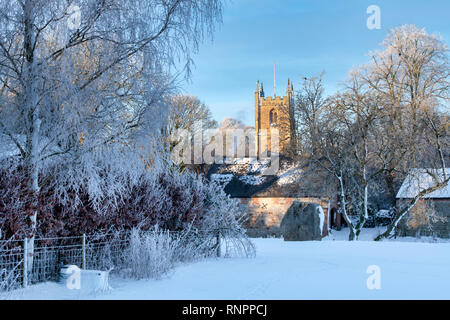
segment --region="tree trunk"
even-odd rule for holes
[[[359,236],[361,232],[361,231],[365,224],[368,219],[368,184],[366,181],[364,186],[363,205],[363,212],[364,213],[360,214],[360,218],[358,223],[355,228],[356,230],[356,238],[357,240]]]
[[[37,75],[34,44],[35,38],[33,27],[34,22],[33,11],[34,3],[30,0],[26,0],[24,7],[24,45],[25,63],[23,77],[24,88],[23,107],[26,111],[28,128],[27,128],[25,164],[27,177],[32,199],[31,206],[33,212],[30,217],[31,234],[27,243],[29,255],[28,260],[28,273],[32,270],[34,250],[34,243],[36,231],[38,208],[39,208],[38,199],[40,190],[38,181],[39,171],[39,136],[40,126],[37,84]]]
[[[391,170],[389,170],[385,173],[384,178],[389,196],[389,201],[392,208],[395,208],[396,206],[396,195],[394,186],[394,182],[393,169]]]
[[[343,216],[345,221],[349,227],[350,231],[349,236],[349,241],[351,241],[355,240],[356,232],[354,227],[349,217],[348,217],[346,204],[345,191],[342,175],[341,174],[338,178],[340,186],[341,196],[341,204],[343,212]]]

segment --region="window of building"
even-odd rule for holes
[[[270,117],[270,125],[276,125],[277,123],[277,113],[273,108],[270,112],[269,119]]]

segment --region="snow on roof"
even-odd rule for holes
[[[235,176],[242,182],[248,185],[260,185],[266,181],[264,174],[264,170],[270,167],[270,159],[262,159],[258,160],[250,158],[238,158],[236,159],[230,159],[231,164],[225,167],[223,171],[218,171],[221,173],[212,174],[211,179],[227,184],[231,181],[233,176]],[[302,176],[303,171],[299,168],[298,163],[283,163],[276,174],[277,180],[277,185],[282,186],[297,183]]]
[[[262,184],[265,180],[266,179],[262,176],[249,175],[246,175],[242,176],[235,176],[243,183],[249,185],[258,185]],[[221,184],[226,185],[231,182],[234,176],[233,174],[212,174],[211,176],[211,180],[215,181]]]
[[[265,181],[264,177],[260,176],[248,175],[244,175],[246,176],[241,176],[240,175],[239,180],[246,184],[251,185],[259,185]]]
[[[328,186],[324,186],[322,179],[320,174],[313,177],[309,176],[304,163],[285,157],[280,157],[279,166],[279,170],[275,173],[265,175],[265,170],[271,167],[270,159],[257,159],[248,158],[230,159],[221,164],[213,164],[206,175],[210,179],[218,182],[224,186],[226,193],[235,198],[266,197],[328,197]]]
[[[254,158],[238,158],[234,159],[231,159],[231,163],[233,164],[226,169],[230,172],[237,173],[235,174],[241,173],[242,168],[246,168],[247,174],[256,174],[260,173],[270,165],[270,160],[268,159],[261,159],[257,160]]]
[[[215,181],[222,184],[227,184],[233,179],[233,175],[231,174],[212,174],[211,176],[211,180]]]
[[[427,170],[423,169],[413,169],[409,175],[405,179],[397,194],[397,198],[413,198],[417,195],[419,191],[422,191],[433,186],[434,184],[433,178],[426,171],[434,172],[439,176],[437,177],[443,178],[442,170],[430,169]],[[439,190],[432,192],[423,198],[450,198],[450,183],[448,183],[447,186]],[[445,174],[450,177],[450,168],[445,168]]]
[[[291,184],[298,183],[301,178],[302,178],[303,170],[300,168],[295,164],[290,166],[286,168],[281,168],[279,173],[278,174],[279,179],[277,180],[277,184],[280,185],[286,185]]]

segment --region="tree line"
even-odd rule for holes
[[[369,53],[370,60],[365,64],[350,71],[342,89],[330,96],[325,96],[323,80],[324,74],[304,79],[301,89],[297,92],[295,105],[296,139],[295,153],[312,163],[312,170],[323,170],[337,187],[340,212],[350,229],[350,240],[356,239],[367,221],[372,208],[394,209],[395,213],[391,225],[376,240],[393,236],[400,220],[415,206],[419,199],[446,186],[450,178],[445,170],[450,156],[449,123],[449,78],[450,72],[447,44],[437,35],[431,35],[411,24],[392,29],[382,44],[383,49]],[[411,174],[416,174],[416,179],[428,178],[433,182],[423,188],[418,188],[415,195],[405,204],[398,206],[396,195],[404,179]],[[358,217],[356,221],[351,219],[350,215]]]

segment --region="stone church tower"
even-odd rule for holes
[[[294,102],[293,84],[288,80],[286,96],[265,97],[264,93],[263,84],[257,81],[257,88],[255,94],[255,131],[256,153],[258,156],[266,151],[270,153],[275,149],[271,142],[271,128],[278,129],[279,135],[279,153],[284,154],[289,153],[292,149],[295,137],[294,133],[295,129],[294,114],[293,108]]]

